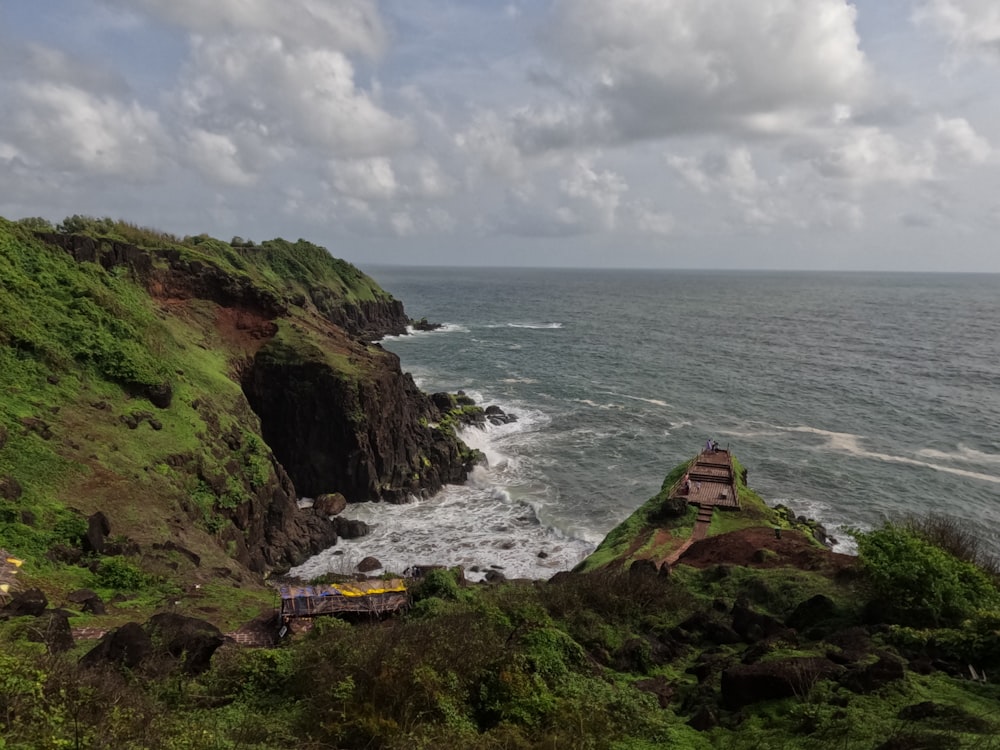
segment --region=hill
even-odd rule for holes
[[[617,527],[578,569],[543,580],[469,585],[460,569],[432,571],[409,587],[412,607],[401,617],[356,621],[317,618],[310,632],[267,648],[242,648],[221,632],[258,615],[261,630],[270,629],[275,595],[263,581],[349,530],[328,517],[338,501],[397,500],[462,479],[477,456],[455,437],[454,423],[475,416],[467,403],[444,394],[423,395],[373,338],[407,325],[403,308],[363,274],[310,243],[179,238],[108,220],[70,217],[58,229],[40,221],[0,222],[0,544],[3,581],[22,588],[0,613],[0,749],[52,747],[161,748],[192,750],[363,748],[843,748],[994,748],[999,733],[1000,605],[996,564],[981,555],[975,540],[946,518],[908,519],[857,536],[857,558],[827,550],[820,527],[760,499],[735,456],[704,469],[707,478],[726,464],[723,491],[700,493],[696,457],[669,471],[659,492]],[[330,493],[319,509],[299,509],[297,496]],[[707,514],[689,502],[702,496],[729,507]]]

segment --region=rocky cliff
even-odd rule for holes
[[[54,527],[70,518],[69,505],[85,515],[101,510],[139,548],[167,537],[190,550],[215,545],[243,567],[259,572],[286,567],[337,541],[336,528],[326,516],[298,508],[297,496],[339,492],[350,501],[401,500],[464,480],[474,454],[448,429],[436,428],[439,410],[400,368],[399,359],[370,340],[406,330],[404,307],[355,268],[307,241],[233,245],[203,236],[181,239],[106,220],[82,223],[83,233],[37,232],[0,219],[0,365],[8,382],[25,381],[26,390],[0,396],[0,424],[11,437],[0,451],[0,478],[25,489],[14,499],[0,499],[0,542],[14,548],[23,536],[27,554],[55,544]],[[33,475],[28,455],[42,455],[57,469],[42,480]]]

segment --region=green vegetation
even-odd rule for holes
[[[793,565],[786,546],[763,544],[754,527],[809,529],[766,505],[741,479],[742,467],[734,460],[741,512],[715,514],[707,545],[744,534],[756,548],[675,564],[668,574],[632,562],[663,559],[692,533],[696,510],[668,497],[689,466],[672,469],[658,493],[621,524],[579,568],[548,581],[469,586],[458,569],[431,571],[414,590],[408,613],[383,622],[318,621],[310,633],[265,650],[222,646],[205,673],[193,674],[157,640],[151,657],[132,669],[113,664],[87,669],[78,662],[94,643],[58,644],[56,606],[70,611],[69,625],[114,628],[165,610],[213,621],[227,631],[274,608],[275,595],[249,565],[262,542],[273,494],[281,489],[274,458],[239,384],[251,355],[274,366],[327,366],[347,394],[344,423],[371,425],[360,394],[377,350],[337,337],[331,323],[347,306],[390,299],[366,277],[311,243],[176,236],[112,220],[75,216],[54,227],[42,218],[0,223],[0,546],[25,559],[18,581],[43,590],[51,605],[45,616],[0,620],[0,750],[91,747],[262,750],[269,748],[683,748],[998,748],[1000,687],[969,676],[1000,674],[1000,601],[996,566],[968,532],[945,519],[910,519],[859,535],[856,565],[827,554],[793,529],[782,539],[813,565]],[[33,233],[84,234],[106,249],[118,243],[150,250],[157,281],[149,284],[129,267],[81,262]],[[254,318],[178,289],[160,289],[184,265],[205,270],[228,292],[289,305],[288,315]],[[437,429],[445,434],[484,415],[475,405],[456,397]],[[105,511],[112,525],[101,554],[84,544],[89,514]],[[69,592],[92,588],[107,606],[108,614],[87,613]],[[427,452],[412,456],[413,481],[433,466]],[[740,688],[756,669],[767,678]]]

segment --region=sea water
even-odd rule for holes
[[[445,323],[441,330],[383,340],[426,392],[463,390],[484,406],[495,404],[519,418],[512,424],[463,431],[464,440],[485,453],[489,465],[476,469],[465,485],[449,487],[433,498],[399,506],[376,503],[353,504],[346,513],[372,525],[370,536],[335,546],[293,571],[308,578],[329,570],[347,572],[368,554],[396,572],[412,564],[442,564],[499,570],[509,577],[546,577],[576,564],[620,521],[658,491],[666,473],[713,438],[731,449],[749,469],[749,482],[770,503],[782,503],[827,525],[844,552],[852,549],[848,528],[865,529],[908,514],[943,513],[969,524],[997,554],[1000,545],[1000,275],[377,268],[370,275],[405,304],[408,315]]]

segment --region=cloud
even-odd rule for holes
[[[953,162],[980,164],[988,160],[994,151],[988,140],[976,133],[968,121],[963,118],[954,118],[946,119],[937,114],[935,121],[935,140],[940,151]]]
[[[831,119],[837,107],[864,99],[871,87],[871,74],[855,28],[855,8],[842,0],[765,0],[753,3],[733,3],[726,0],[677,0],[668,4],[655,0],[557,0],[548,30],[548,50],[566,77],[577,79],[586,95],[574,102],[556,102],[525,109],[515,114],[519,145],[527,151],[596,143],[619,143],[691,133],[720,132],[775,134],[794,132],[810,124]]]
[[[225,185],[238,186],[247,186],[256,182],[257,176],[240,164],[238,147],[229,136],[196,128],[188,132],[182,152],[188,164],[210,179]]]
[[[331,166],[334,187],[341,193],[367,200],[389,200],[397,194],[399,187],[391,162],[386,158],[365,159],[334,161]]]
[[[357,53],[372,57],[382,53],[386,44],[386,33],[374,0],[279,0],[210,0],[104,0],[110,4],[131,11],[142,10],[196,34],[217,34],[228,35],[234,32],[252,32],[274,36],[299,45],[335,49],[348,53]]]
[[[919,24],[929,27],[947,40],[961,52],[994,60],[1000,63],[1000,7],[995,0],[927,0],[915,10],[913,18]]]
[[[107,95],[98,95],[66,83],[49,81],[16,84],[11,98],[13,106],[0,129],[26,155],[25,159],[59,170],[82,170],[91,175],[138,180],[151,179],[161,164],[162,150],[168,140],[156,113],[132,101],[122,101]]]
[[[320,49],[288,44],[279,37],[263,34],[243,34],[235,36],[194,37],[187,74],[177,97],[184,115],[204,129],[221,133],[239,131],[274,143],[318,149],[327,155],[356,157],[382,154],[412,141],[411,126],[382,110],[369,93],[355,86],[353,65],[343,53],[333,49]]]

